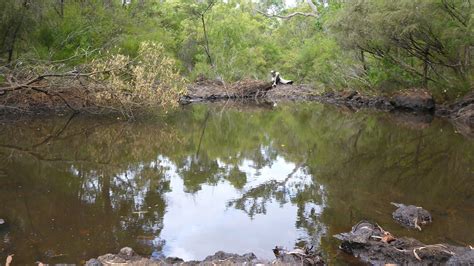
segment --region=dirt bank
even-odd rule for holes
[[[279,85],[272,87],[270,82],[251,80],[245,80],[232,84],[226,84],[217,81],[200,80],[188,87],[188,93],[180,99],[180,104],[188,104],[196,102],[204,102],[224,100],[249,99],[263,99],[266,101],[275,102],[287,100],[298,101],[298,100],[315,101],[347,107],[354,110],[364,108],[368,108],[399,113],[408,113],[425,117],[434,115],[449,119],[455,126],[458,131],[465,136],[474,137],[474,92],[469,93],[463,98],[451,104],[441,105],[437,105],[430,93],[422,89],[411,89],[388,96],[371,96],[363,94],[355,90],[348,90],[340,92],[331,92],[319,93],[310,86],[306,85]]]

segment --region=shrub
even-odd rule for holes
[[[138,111],[149,111],[158,107],[168,108],[177,107],[179,97],[185,93],[185,81],[181,76],[177,70],[175,61],[166,55],[162,44],[151,42],[143,42],[140,45],[137,57],[133,59],[126,55],[118,54],[107,56],[103,59],[96,60],[92,62],[92,72],[96,73],[101,82],[95,85],[95,98],[98,104],[118,109],[126,116],[132,116]]]

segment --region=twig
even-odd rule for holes
[[[414,220],[414,224],[415,228],[419,230],[420,231],[422,231],[421,227],[418,225],[418,217],[415,217]]]
[[[417,260],[422,261],[422,260],[418,255],[416,252],[416,251],[418,248],[414,248],[416,249],[413,249],[413,253]],[[419,248],[421,250],[423,248]]]

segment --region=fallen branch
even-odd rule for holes
[[[22,84],[18,84],[13,86],[0,88],[0,93],[2,94],[6,92],[20,90],[20,89],[29,88],[41,88],[45,86],[31,86],[35,83],[43,80],[49,77],[71,77],[75,78],[80,77],[88,77],[92,76],[96,74],[108,72],[106,71],[97,72],[85,73],[80,73],[72,71],[64,73],[45,74],[39,75],[36,77]]]

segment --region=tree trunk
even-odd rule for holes
[[[423,67],[423,87],[426,88],[427,88],[428,82],[428,71],[429,63],[428,59],[429,49],[430,48],[426,47],[424,52]]]
[[[21,27],[23,20],[23,16],[21,16],[20,20],[16,27],[11,38],[8,48],[7,47],[8,53],[8,63],[12,62],[14,50],[18,34],[21,28]]]
[[[207,55],[209,63],[213,68],[214,66],[210,52],[208,37],[206,27],[205,20],[205,16],[204,12],[201,16],[202,25],[203,27],[205,46],[205,51]]]
[[[363,67],[364,71],[367,72],[368,70],[368,68],[365,61],[365,55],[363,50],[360,50],[360,57]]]
[[[60,12],[61,18],[64,18],[64,0],[60,0]]]

